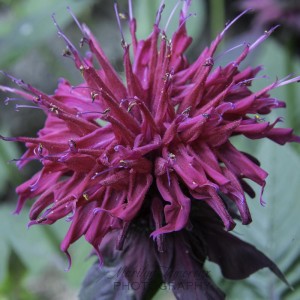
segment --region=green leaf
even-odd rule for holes
[[[0,286],[0,296],[3,295],[7,296],[10,299],[27,300],[31,300],[35,299],[31,293],[27,291],[23,284],[24,284],[24,280],[28,270],[19,255],[15,252],[13,248],[10,248],[10,252],[8,262],[8,269],[6,274],[6,278]]]
[[[298,224],[300,208],[300,202],[298,198],[300,160],[288,145],[284,147],[276,145],[269,141],[263,141],[259,148],[254,155],[261,160],[262,166],[269,174],[267,181],[267,185],[263,197],[266,202],[266,207],[261,206],[258,199],[248,201],[252,215],[253,223],[248,226],[239,225],[235,232],[239,237],[252,244],[259,249],[275,262],[283,272],[294,289],[294,292],[267,270],[262,270],[251,276],[247,280],[239,282],[232,282],[228,280],[222,280],[220,275],[213,269],[212,274],[217,282],[227,294],[229,299],[300,299],[300,283],[299,285],[300,271],[299,265],[300,257],[299,246],[300,228]],[[207,265],[211,270],[211,264]]]
[[[20,155],[18,150],[15,144],[6,142],[0,141],[0,190],[0,194],[5,191],[8,182],[14,183],[19,182],[20,182],[21,177],[17,169],[17,167],[15,167],[9,164],[9,160],[13,157],[19,157]]]
[[[48,238],[48,237],[44,232],[42,226],[34,226],[28,230],[27,228],[28,218],[28,209],[25,207],[20,215],[12,215],[14,208],[8,205],[1,205],[0,208],[0,255],[0,282],[4,279],[8,265],[8,260],[10,253],[10,247],[18,255],[31,274],[37,274],[44,268],[50,265],[60,265],[63,270],[65,261],[53,251],[51,247],[51,243]]]
[[[26,206],[20,215],[12,215],[14,207],[7,205],[0,205],[0,280],[0,300],[16,299],[21,300],[32,300],[36,299],[32,295],[28,298],[14,298],[10,296],[6,298],[10,289],[12,282],[16,282],[11,278],[18,278],[27,279],[21,287],[23,297],[28,295],[26,288],[30,290],[33,288],[35,292],[39,292],[38,286],[38,282],[42,282],[44,277],[49,279],[49,286],[45,286],[43,290],[51,289],[53,282],[57,279],[61,286],[65,286],[65,290],[71,293],[75,292],[79,287],[87,271],[93,263],[94,259],[87,259],[91,250],[91,246],[83,239],[77,242],[70,250],[73,261],[72,267],[69,272],[64,272],[68,265],[67,257],[60,251],[59,245],[66,233],[69,223],[62,220],[50,226],[32,226],[28,231],[27,227],[29,210]],[[12,259],[17,263],[14,268],[10,267],[10,259],[12,251],[18,259]],[[21,270],[24,277],[19,276]],[[56,274],[52,279],[51,274]],[[18,269],[19,264],[22,268]],[[18,262],[22,261],[22,265]],[[22,272],[26,269],[26,273]],[[56,292],[52,291],[53,295]]]

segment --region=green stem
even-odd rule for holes
[[[298,95],[300,92],[299,86],[296,83],[286,85],[286,103],[287,105],[286,110],[286,114],[287,125],[292,128],[293,128],[296,134],[299,134],[300,126],[300,120],[298,116],[300,112],[299,105],[299,97]],[[297,75],[296,64],[296,57],[295,53],[297,45],[292,37],[287,44],[285,53],[286,59],[285,58],[286,72],[287,74],[291,74],[293,76]],[[293,149],[300,153],[300,148],[298,144],[292,143]]]
[[[210,17],[209,15],[210,21],[209,20],[210,25],[210,29],[211,39],[214,39],[224,28],[226,22],[225,17],[225,0],[210,0]]]
[[[296,106],[297,92],[297,88],[296,84],[290,84],[286,85],[286,90],[287,116],[287,120],[290,126],[294,128],[298,128],[300,127],[298,122]],[[286,51],[285,50],[286,55],[286,59],[285,63],[286,67],[286,72],[288,76],[288,74],[295,75],[295,60],[296,62],[295,55],[295,45],[294,41],[291,37],[289,41],[287,44]]]

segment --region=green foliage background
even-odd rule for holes
[[[29,206],[18,216],[12,215],[16,202],[15,187],[32,174],[37,166],[26,168],[20,173],[9,160],[20,157],[23,150],[20,145],[0,141],[0,300],[76,299],[80,284],[86,272],[93,263],[93,259],[87,259],[90,248],[84,240],[78,242],[71,250],[73,264],[70,272],[63,272],[67,265],[67,260],[59,250],[59,245],[69,225],[64,220],[49,227],[35,226],[27,230]],[[114,15],[112,1],[100,0],[40,0],[0,0],[0,68],[50,93],[54,90],[58,77],[67,77],[74,85],[81,79],[71,62],[60,56],[65,44],[56,36],[56,30],[51,20],[51,14],[55,13],[59,24],[75,44],[82,37],[65,7],[70,6],[78,18],[89,25],[99,39],[117,69],[121,72],[122,52],[120,45],[120,37]],[[267,270],[262,270],[245,281],[231,282],[221,278],[218,268],[209,262],[206,266],[211,275],[227,294],[229,299],[300,299],[300,228],[299,224],[300,204],[298,192],[300,160],[300,146],[278,146],[267,141],[257,142],[244,142],[236,140],[237,145],[260,159],[263,168],[270,173],[264,198],[267,203],[266,207],[260,206],[258,199],[250,200],[253,222],[250,226],[239,226],[233,232],[253,244],[276,262],[294,288],[293,292],[279,281]],[[189,32],[194,38],[194,44],[188,55],[192,57],[199,53],[215,34],[222,29],[227,18],[237,15],[236,6],[228,4],[236,1],[194,0],[191,11],[198,13],[188,21]],[[281,44],[272,36],[258,48],[248,59],[245,64],[265,65],[264,74],[271,74],[269,82],[293,73],[300,76],[299,57],[285,44]],[[35,112],[14,112],[13,105],[5,106],[3,102],[5,95],[0,96],[0,132],[4,135],[32,135],[43,125],[43,115]],[[279,115],[284,116],[286,126],[294,126],[296,133],[300,134],[300,87],[295,84],[275,90],[272,95],[287,101],[288,110],[277,111]],[[138,25],[138,34],[141,38],[149,33],[160,1],[137,0],[133,2]],[[231,48],[241,40],[252,41],[259,36],[248,27],[242,35],[234,29],[236,23],[226,38],[221,51]],[[163,15],[162,24],[166,24],[169,15],[177,0],[166,0],[167,8]],[[160,291],[155,299],[173,299],[168,293]],[[253,88],[266,85],[266,79],[257,80]],[[126,1],[119,0],[120,10],[126,12]],[[224,61],[217,62],[223,64],[236,54],[233,53],[224,56]],[[171,33],[176,23],[172,21],[166,31]],[[5,78],[1,77],[0,84],[9,85]],[[268,116],[272,122],[277,115]],[[288,28],[281,28],[282,33]],[[124,28],[126,34],[126,22]]]

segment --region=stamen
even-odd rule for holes
[[[89,42],[89,40],[87,38],[83,37],[82,39],[81,37],[79,44],[79,45],[81,49],[84,45],[84,43],[88,44]]]
[[[131,101],[129,104],[127,111],[130,112],[133,107],[137,105],[137,101]]]
[[[44,173],[40,173],[37,179],[34,183],[30,185],[30,190],[31,192],[35,191],[38,187],[39,182],[43,174]]]
[[[161,32],[161,39],[163,40],[168,44],[171,42],[169,41],[165,32]]]
[[[119,163],[119,168],[126,168],[124,169],[128,168],[128,162],[125,160],[120,160]]]
[[[187,21],[190,17],[194,17],[198,15],[195,13],[191,13],[187,15],[182,21],[180,25],[177,30],[177,31],[180,30],[180,29]]]
[[[93,103],[98,95],[99,97],[99,94],[94,91],[92,91],[91,94],[92,101]]]
[[[41,107],[28,105],[18,105],[18,103],[15,107],[15,111],[20,111],[19,108],[25,108],[36,109],[43,110]]]
[[[81,75],[83,75],[84,69],[85,69],[83,65],[81,65],[80,64],[79,69],[81,73]]]
[[[166,168],[167,177],[168,181],[168,186],[171,187],[171,179],[168,165]]]
[[[106,92],[101,88],[99,89],[95,89],[91,87],[87,86],[71,86],[70,92],[71,94],[73,90],[78,89],[88,89],[92,90],[90,94],[91,96],[92,102],[94,102],[99,95],[104,95],[106,96],[113,101],[115,101],[111,95]]]
[[[52,14],[52,19],[58,31],[58,35],[64,39],[69,49],[69,50],[73,52],[73,51],[77,52],[75,47],[63,32],[59,25],[58,24],[55,18],[55,14]]]
[[[42,102],[42,100],[41,96],[38,96],[34,97],[32,101],[36,104],[38,104]]]
[[[129,113],[133,106],[137,106],[142,114],[143,118],[144,118],[148,121],[147,122],[155,132],[158,132],[158,129],[156,125],[155,121],[152,114],[151,113],[148,108],[143,101],[141,101],[138,97],[134,97],[135,100],[129,103],[128,111]]]
[[[224,56],[229,53],[235,50],[248,44],[249,43],[243,42],[245,43],[242,43],[231,48],[227,50],[215,57],[215,61],[216,61]]]
[[[265,122],[265,118],[263,118],[257,114],[254,116],[254,118],[257,123],[261,123]]]
[[[189,117],[190,112],[192,108],[191,106],[190,106],[186,108],[181,114],[187,118]]]
[[[172,80],[174,74],[174,70],[173,70],[170,72],[165,73],[165,75],[163,77],[164,82],[168,82]]]
[[[91,177],[92,181],[93,180],[98,177],[104,174],[113,170],[117,169],[119,167],[111,167],[109,168],[108,168],[100,172],[96,172],[94,176]]]
[[[296,82],[299,83],[300,81],[300,76],[298,76],[289,80],[282,81],[282,80],[278,82],[279,83],[275,86],[277,87],[286,85],[292,83]]]
[[[264,79],[268,79],[270,78],[266,75],[262,75],[262,76],[255,77],[244,80],[239,82],[233,86],[231,87],[234,88],[240,86],[247,86],[251,85],[251,82],[255,80]]]
[[[168,29],[169,24],[175,13],[175,12],[177,9],[180,3],[178,0],[177,2],[170,14],[170,15],[166,23],[165,27],[163,31],[166,32],[167,32],[167,27]]]
[[[95,215],[99,213],[100,212],[105,212],[109,214],[110,213],[106,210],[102,208],[94,208],[93,211],[94,216]]]
[[[82,64],[82,60],[76,48],[63,32],[59,25],[58,24],[55,18],[55,14],[52,14],[52,19],[56,27],[58,32],[58,36],[64,39],[65,43],[66,43],[68,48],[71,52],[73,54],[75,63],[77,68],[81,68],[80,67]],[[81,26],[78,27],[81,28]]]
[[[182,10],[183,16],[187,16],[188,11],[191,4],[191,0],[184,0],[183,3]]]
[[[119,15],[120,19],[125,20],[129,19],[128,18],[127,14],[125,13],[119,12]]]
[[[18,139],[14,137],[5,137],[1,135],[0,134],[0,139],[4,140],[5,141],[13,141],[14,142],[18,141]]]
[[[132,0],[128,0],[128,4],[129,14],[129,19],[132,20],[133,20],[133,13]]]
[[[11,163],[16,162],[17,163],[25,161],[31,161],[35,159],[33,158],[17,158],[19,159],[16,158],[14,159],[12,159],[7,162]]]
[[[75,211],[75,207],[72,212],[70,214],[65,220],[66,222],[70,222],[74,219]]]
[[[249,12],[252,9],[248,9],[244,11],[230,22],[227,24],[226,25],[224,29],[221,33],[220,36],[223,37],[226,31],[239,19],[245,14]]]
[[[176,160],[176,155],[170,152],[169,151],[168,156],[166,168],[166,172],[168,181],[168,185],[170,188],[171,184],[171,180],[170,171],[173,171],[172,166],[173,168],[173,165]]]
[[[77,153],[77,151],[76,142],[74,140],[70,139],[68,142],[69,147],[71,152],[73,153]]]
[[[129,102],[128,110],[130,111],[132,109],[129,109],[129,107],[131,104],[132,103],[137,101],[135,100],[139,100],[139,98],[135,96],[133,97],[132,97],[121,99],[119,106],[120,107],[122,107],[125,102]],[[129,101],[132,100],[134,101]]]
[[[40,143],[38,147],[34,148],[33,153],[34,151],[34,154],[40,158],[44,157],[43,156],[42,154],[43,150],[43,145]]]
[[[125,160],[120,160],[119,163],[119,165],[110,167],[100,172],[96,172],[91,178],[93,180],[98,177],[104,174],[113,170],[120,169],[126,169],[130,166],[128,166],[128,162]]]
[[[110,108],[108,108],[103,111],[104,112],[98,111],[91,111],[81,112],[77,112],[76,116],[78,117],[83,115],[86,114],[99,114],[106,115],[110,112]]]
[[[214,64],[214,59],[211,57],[210,57],[206,59],[203,65],[204,66],[208,67],[212,67]]]
[[[160,22],[162,13],[165,7],[165,3],[164,5],[165,0],[162,0],[162,1],[158,10],[156,14],[155,26],[156,25],[158,26]]]
[[[15,101],[29,101],[27,99],[21,98],[16,98],[18,97],[13,98],[7,97],[4,101],[4,105],[8,105],[10,103],[8,102]]]
[[[10,79],[16,84],[22,88],[25,88],[23,89],[28,90],[28,85],[21,79],[19,79],[1,70],[0,69],[0,73],[2,73],[2,74]]]
[[[71,57],[72,54],[69,48],[67,46],[63,51],[62,55],[65,57]]]
[[[290,74],[286,76],[279,80],[278,81],[278,77],[277,79],[278,83],[280,83],[289,79],[292,77],[292,74]]]
[[[56,154],[46,156],[45,158],[48,159],[52,160],[52,158],[57,158],[58,155],[60,155],[62,156],[58,158],[57,161],[60,162],[65,162],[68,158],[70,156],[70,152],[68,151],[64,151],[64,152]]]
[[[87,193],[83,193],[83,195],[82,195],[85,200],[88,201],[89,201],[89,197]]]
[[[174,161],[176,159],[176,155],[170,152],[168,155],[169,159],[172,161]]]
[[[277,25],[273,27],[268,31],[265,31],[264,35],[263,35],[256,40],[249,48],[249,51],[252,51],[254,49],[260,44],[264,41],[279,27],[281,26],[279,25]]]
[[[123,32],[121,23],[120,16],[118,9],[118,5],[116,1],[115,0],[114,7],[115,12],[117,20],[117,21],[121,36],[121,44],[123,48],[127,47],[127,44],[126,44]]]
[[[85,32],[82,27],[82,26],[79,21],[76,17],[75,15],[69,6],[68,5],[67,9],[69,13],[70,13],[73,19],[82,33],[85,38],[87,38]]]
[[[59,113],[59,109],[56,105],[50,104],[50,106],[49,111],[52,112],[54,112],[57,116]]]

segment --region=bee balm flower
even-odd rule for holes
[[[113,255],[115,247],[121,251],[124,266],[159,269],[164,281],[178,285],[184,280],[175,276],[170,270],[182,269],[191,271],[196,279],[202,283],[193,290],[197,296],[218,299],[224,298],[222,292],[212,284],[202,268],[207,257],[220,265],[224,276],[233,279],[244,278],[261,268],[268,267],[283,279],[277,267],[258,250],[228,233],[235,225],[234,219],[238,214],[243,224],[250,224],[251,218],[245,195],[255,196],[254,192],[245,179],[249,179],[264,188],[267,174],[259,165],[257,159],[246,153],[240,152],[231,142],[231,137],[240,135],[250,139],[268,138],[279,144],[300,141],[299,137],[293,135],[292,129],[279,128],[280,117],[271,123],[259,117],[286,105],[268,94],[272,89],[299,80],[299,78],[275,82],[259,91],[250,91],[249,86],[261,67],[240,68],[240,64],[255,47],[265,40],[273,30],[266,32],[252,44],[245,44],[244,50],[235,60],[224,67],[214,65],[215,52],[225,33],[235,20],[228,25],[194,62],[189,63],[184,53],[192,41],[186,30],[186,23],[190,1],[183,2],[178,28],[170,39],[159,25],[163,5],[159,10],[151,35],[144,40],[138,40],[135,35],[136,25],[129,0],[131,42],[129,46],[123,38],[125,80],[121,80],[88,27],[75,20],[83,34],[81,43],[88,45],[90,52],[83,58],[55,21],[59,35],[67,44],[65,55],[70,56],[83,77],[83,84],[73,87],[67,80],[62,79],[53,95],[48,95],[7,74],[23,90],[1,87],[6,91],[15,93],[32,102],[34,107],[42,109],[48,118],[36,138],[20,137],[1,139],[26,143],[27,151],[17,163],[20,168],[32,160],[39,160],[42,164],[41,170],[29,180],[17,188],[19,199],[15,213],[19,213],[28,199],[36,199],[30,211],[31,224],[51,224],[62,218],[67,218],[71,225],[60,247],[67,254],[69,246],[83,236],[94,248],[100,257]],[[147,285],[136,293],[142,298],[147,289]],[[127,273],[126,279],[131,281],[137,278]],[[93,62],[94,58],[101,67],[97,69]],[[187,289],[184,293],[187,297],[192,291]]]
[[[287,27],[295,34],[299,35],[300,25],[299,19],[300,9],[300,5],[298,1],[288,0],[260,0],[262,1],[254,0],[243,0],[240,5],[244,9],[253,9],[256,13],[254,22],[257,27],[263,27],[263,28],[267,25],[280,23]]]

